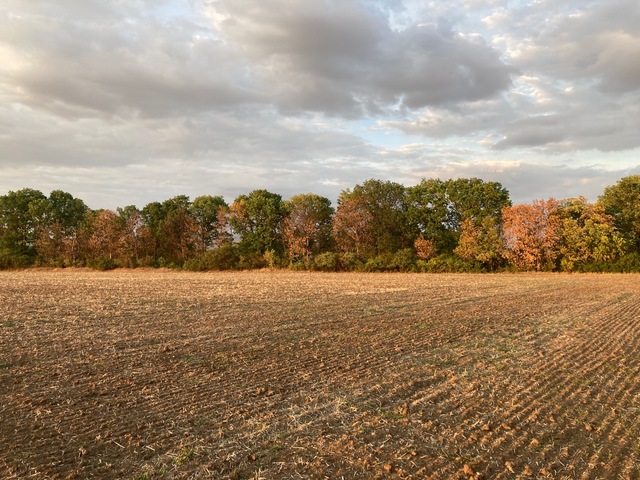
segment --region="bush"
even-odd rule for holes
[[[240,255],[237,267],[244,270],[259,269],[267,267],[266,261],[263,255],[257,254],[247,254],[245,255]]]
[[[631,253],[605,263],[589,263],[576,265],[573,271],[584,272],[592,272],[631,273],[636,273],[640,272],[640,253]]]
[[[27,268],[33,266],[34,262],[33,258],[29,256],[25,255],[0,255],[0,270],[5,269],[18,269]]]
[[[354,253],[351,252],[347,252],[340,255],[340,269],[347,271],[354,271],[362,269],[363,264],[362,260]]]
[[[393,255],[389,253],[385,254],[381,254],[367,260],[363,266],[362,265],[362,270],[369,272],[380,272],[389,271],[391,268],[391,264],[393,259]]]
[[[309,262],[305,260],[299,259],[300,260],[295,260],[290,262],[289,267],[290,270],[297,271],[304,271],[309,270],[312,265],[312,262]]]
[[[88,260],[87,262],[87,266],[92,269],[103,271],[112,270],[118,267],[117,263],[113,259],[106,257],[97,257],[99,258]]]
[[[337,253],[331,252],[327,252],[317,255],[314,259],[313,266],[315,270],[324,271],[338,271],[340,264],[340,257]]]
[[[474,262],[465,260],[453,255],[447,254],[442,254],[428,261],[421,260],[417,262],[420,271],[431,273],[465,273],[486,271],[481,266]]]
[[[398,250],[393,256],[389,265],[391,269],[396,271],[407,272],[414,271],[416,266],[416,262],[417,258],[414,250],[410,248],[405,248],[407,249]]]
[[[199,256],[189,260],[185,263],[183,268],[187,270],[194,271],[223,270],[228,270],[238,268],[239,259],[236,248],[231,244],[224,244],[215,249],[207,251]]]
[[[267,250],[263,256],[266,266],[271,269],[278,268],[282,267],[282,260],[275,250]]]

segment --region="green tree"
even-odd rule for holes
[[[149,229],[153,239],[152,244],[153,257],[156,263],[165,264],[182,265],[190,256],[194,252],[198,250],[197,228],[195,220],[191,213],[191,203],[188,196],[179,195],[162,202],[151,202],[144,207],[141,213],[146,225]]]
[[[228,207],[222,196],[213,196],[206,195],[195,198],[190,207],[190,212],[196,223],[199,248],[202,254],[208,249],[217,244],[222,231],[221,226],[221,220],[224,218],[223,213]]]
[[[640,253],[640,175],[632,175],[621,179],[615,185],[607,187],[600,198],[600,202],[604,205],[605,211],[614,218],[615,225],[626,241],[627,249],[630,252]]]
[[[50,193],[44,221],[38,233],[37,248],[39,260],[42,264],[59,266],[72,265],[76,264],[78,249],[78,232],[85,219],[89,209],[81,199],[75,198],[69,193],[59,190],[55,190]]]
[[[477,178],[470,179],[452,179],[445,181],[437,179],[422,180],[420,184],[407,188],[407,216],[416,237],[420,236],[425,239],[434,241],[438,251],[445,252],[451,252],[456,247],[461,233],[462,225],[465,220],[470,220],[476,227],[480,226],[486,217],[492,217],[497,225],[501,222],[501,209],[512,205],[507,191],[499,182],[486,182]]]
[[[368,235],[364,236],[366,242],[360,240],[360,254],[369,257],[389,253],[394,253],[399,250],[412,246],[413,241],[406,215],[405,187],[398,183],[371,179],[365,181],[362,185],[358,184],[351,190],[344,190],[341,194],[338,201],[338,209],[347,201],[356,202],[359,207],[365,209],[371,221],[368,227]],[[356,215],[354,219],[360,220]]]
[[[502,208],[512,206],[509,197],[509,193],[499,182],[486,182],[477,178],[459,179],[447,181],[447,189],[450,206],[450,229],[460,231],[463,220],[472,220],[475,225],[480,225],[488,217],[493,218],[496,223],[500,222]]]
[[[28,188],[16,191],[10,191],[5,195],[0,197],[0,267],[22,267],[32,265],[36,257],[36,242],[42,226],[46,224],[46,220],[50,205],[47,198],[42,192]]]
[[[248,195],[239,195],[230,207],[230,224],[233,230],[240,238],[238,246],[241,254],[263,257],[268,252],[274,252],[279,255],[284,251],[281,228],[286,212],[281,196],[262,189],[251,191]]]
[[[455,239],[449,227],[450,223],[450,212],[447,188],[447,183],[439,179],[423,179],[419,184],[406,189],[407,218],[416,238],[425,241],[431,242],[436,250],[451,250],[455,244]]]
[[[599,203],[591,204],[583,197],[565,200],[561,203],[559,212],[562,219],[562,231],[560,248],[561,260],[561,265],[564,270],[571,271],[581,268],[588,264],[597,264],[602,265],[615,259],[623,253],[624,240],[620,233],[616,231],[614,224],[614,218],[606,213],[603,205]]]

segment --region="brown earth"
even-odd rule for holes
[[[344,274],[269,272],[204,274],[146,271],[62,271],[0,272],[0,478],[122,478],[126,479],[185,478],[506,478],[640,478],[640,275],[508,275]]]

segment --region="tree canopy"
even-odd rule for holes
[[[545,270],[564,271],[640,271],[640,176],[634,174],[606,188],[595,204],[584,198],[534,200],[531,204],[512,205],[508,192],[501,184],[477,179],[425,179],[409,188],[392,181],[369,179],[341,192],[335,210],[328,198],[312,193],[295,195],[284,201],[280,195],[260,188],[238,196],[229,206],[220,195],[203,195],[191,200],[186,194],[150,203],[141,208],[131,205],[113,210],[92,210],[80,199],[58,189],[48,195],[29,187],[0,196],[0,268],[22,268],[30,266],[87,266],[99,269],[142,266],[205,269],[284,267],[326,270],[406,270],[436,272],[449,271]]]

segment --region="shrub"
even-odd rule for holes
[[[382,272],[387,271],[391,269],[391,264],[393,259],[393,255],[389,253],[381,254],[367,260],[363,266],[362,265],[362,270],[369,272]]]
[[[206,251],[205,253],[198,256],[185,262],[184,269],[192,271],[225,270],[237,268],[239,260],[236,248],[228,242],[213,250]]]
[[[577,265],[574,271],[585,272],[601,272],[624,273],[636,273],[640,272],[640,253],[629,253],[615,260],[604,263],[589,263]]]
[[[363,263],[361,259],[354,253],[350,252],[347,252],[340,255],[340,266],[342,270],[351,271],[355,271],[361,269]]]
[[[337,253],[331,252],[327,252],[317,255],[314,259],[313,265],[315,270],[324,271],[338,271],[340,264],[340,257]]]
[[[480,272],[485,270],[475,262],[461,259],[459,257],[448,254],[442,254],[428,261],[419,261],[418,265],[421,271],[432,273],[457,273]]]
[[[263,255],[255,253],[253,254],[240,255],[238,262],[238,268],[246,270],[255,269],[259,269],[267,267],[267,263]]]
[[[282,263],[281,259],[278,255],[275,250],[267,250],[263,256],[266,266],[271,269],[280,267]]]
[[[405,248],[407,249],[398,250],[393,256],[389,265],[389,267],[393,270],[405,272],[414,271],[416,266],[416,262],[417,258],[414,250],[410,248]]]
[[[87,261],[87,266],[92,269],[103,271],[112,270],[118,267],[117,263],[113,259],[106,257],[97,257],[99,258],[92,259]]]

